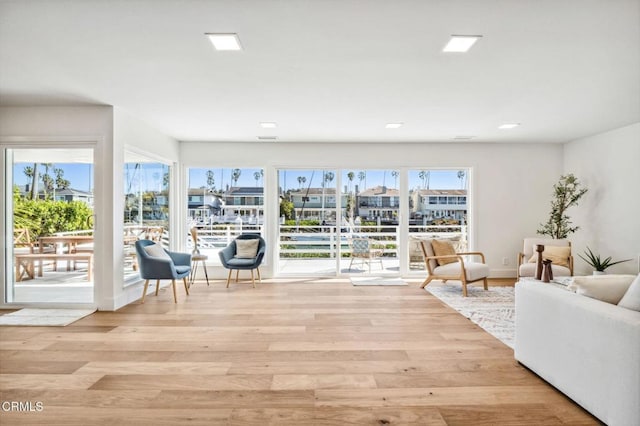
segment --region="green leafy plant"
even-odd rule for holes
[[[587,188],[580,188],[581,185],[576,177],[572,174],[561,176],[558,182],[554,186],[554,191],[553,198],[551,202],[551,210],[549,218],[546,223],[541,224],[542,228],[537,231],[538,234],[550,236],[555,239],[563,239],[580,228],[576,226],[573,227],[566,212],[569,207],[577,205],[580,198],[587,192]]]
[[[617,261],[613,261],[611,255],[603,260],[598,254],[594,254],[588,246],[585,252],[585,257],[578,253],[578,256],[591,266],[597,271],[603,272],[608,268],[614,265],[632,260],[630,259],[623,260]]]

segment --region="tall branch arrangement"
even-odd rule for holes
[[[555,239],[562,239],[578,230],[578,226],[572,226],[570,219],[566,212],[568,208],[577,204],[581,197],[587,192],[587,188],[581,188],[581,184],[573,174],[570,174],[561,176],[558,182],[554,186],[553,198],[551,202],[551,210],[548,222],[540,224],[541,228],[536,233],[550,236]]]

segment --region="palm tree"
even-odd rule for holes
[[[54,174],[56,175],[55,182],[56,189],[60,190],[61,189],[67,189],[70,185],[70,181],[66,179],[64,179],[64,170],[60,168],[54,168]]]
[[[37,199],[38,189],[37,190],[39,177],[38,176],[38,164],[34,163],[33,167],[30,166],[26,166],[23,171],[26,176],[31,179],[30,198],[34,200]]]
[[[258,187],[258,181],[259,181],[261,177],[261,173],[259,171],[255,171],[253,175],[256,182],[256,187]]]
[[[394,179],[394,189],[397,189],[397,179],[399,175],[399,172],[394,170],[394,171],[391,172],[391,174]]]
[[[47,192],[49,189],[49,191],[53,190],[53,184],[54,182],[52,178],[49,174],[49,169],[54,167],[52,163],[41,163],[45,168],[45,172],[41,177],[43,184],[44,196],[46,200],[47,196]]]
[[[213,191],[215,188],[215,180],[214,173],[212,170],[208,170],[206,173],[206,179],[207,186],[210,191]]]
[[[349,181],[349,192],[351,192],[352,181],[353,181],[355,177],[355,173],[352,171],[351,171],[347,173],[347,177]]]
[[[418,175],[422,182],[423,189],[428,187],[426,183],[428,179],[430,172],[423,170],[421,171],[420,171]]]
[[[325,203],[325,188],[327,184],[328,183],[329,183],[334,179],[335,175],[333,172],[324,172],[323,170],[323,179],[321,183],[322,189],[322,194],[321,219],[323,223],[324,221],[324,217],[325,217],[324,213]]]
[[[326,172],[324,175],[324,180],[328,183],[329,183],[334,180],[335,174],[332,172]]]
[[[237,168],[232,170],[232,181],[234,182],[234,186],[237,186],[237,182],[241,174],[241,170]]]
[[[303,183],[303,176],[299,176],[298,175],[297,180],[299,184],[300,189],[301,188]]]
[[[364,180],[364,188],[362,189],[366,189],[366,172],[362,171],[361,170],[358,174],[358,178],[361,185]]]
[[[457,172],[457,176],[459,180],[460,178],[461,184],[461,189],[464,189],[465,185],[464,184],[464,180],[466,175],[465,171],[461,170]]]

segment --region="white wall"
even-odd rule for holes
[[[604,257],[611,256],[616,260],[632,258],[632,261],[617,265],[606,271],[612,273],[638,273],[638,258],[640,254],[640,123],[569,142],[564,146],[564,173],[574,173],[588,189],[587,193],[570,214],[573,222],[582,228],[571,237],[574,247],[574,253],[582,253],[587,246]],[[575,258],[577,274],[591,272],[590,267],[581,259]]]
[[[114,227],[112,236],[116,254],[113,259],[112,267],[119,278],[114,288],[114,296],[113,305],[115,309],[139,299],[142,291],[142,279],[132,285],[128,282],[125,288],[123,280],[124,253],[122,236],[123,232],[124,192],[124,173],[125,151],[129,152],[128,157],[134,156],[141,161],[145,159],[172,165],[178,162],[179,156],[179,145],[176,140],[167,136],[144,122],[133,117],[117,106],[114,110],[114,134],[113,143],[116,160],[113,164],[114,168],[114,195],[111,206]],[[174,182],[170,198],[172,212],[179,212],[186,203],[180,203],[181,198],[178,192],[178,182]],[[175,241],[179,236],[180,225],[179,214],[172,214],[170,218],[171,242]]]
[[[268,193],[277,194],[276,168],[314,168],[385,169],[462,168],[471,168],[473,175],[471,193],[473,208],[471,220],[474,225],[473,248],[484,252],[494,277],[515,277],[516,254],[521,251],[523,238],[535,235],[538,225],[546,219],[553,185],[562,173],[562,146],[553,144],[538,145],[473,143],[459,144],[433,143],[362,144],[356,143],[337,144],[303,143],[207,143],[182,142],[181,147],[181,159],[184,167],[260,167],[265,169],[265,186]],[[277,214],[277,206],[267,205],[265,211]],[[267,238],[275,239],[275,230],[267,229]],[[502,265],[503,257],[507,259],[508,265]],[[265,197],[267,201],[275,197]]]
[[[36,142],[54,143],[87,142],[95,144],[94,158],[101,160],[95,163],[95,198],[96,226],[95,239],[96,259],[94,263],[95,301],[100,309],[113,309],[112,297],[114,284],[118,278],[111,267],[113,263],[113,245],[111,237],[113,233],[113,220],[108,208],[112,204],[113,192],[113,110],[108,106],[86,106],[82,107],[0,107],[0,138],[5,142],[30,144]],[[7,234],[2,227],[2,235]]]

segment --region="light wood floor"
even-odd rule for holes
[[[170,289],[162,289],[159,296],[148,296],[144,305],[135,303],[115,312],[99,312],[66,327],[0,327],[0,401],[42,402],[42,412],[0,412],[0,424],[128,425],[221,424],[246,425],[383,425],[387,424],[450,425],[518,425],[599,424],[592,416],[515,361],[512,350],[414,284],[406,287],[354,287],[344,280],[263,282],[255,289],[243,282],[226,289],[222,281],[212,281],[211,287],[197,281],[188,299],[180,287],[179,303],[174,305]]]

